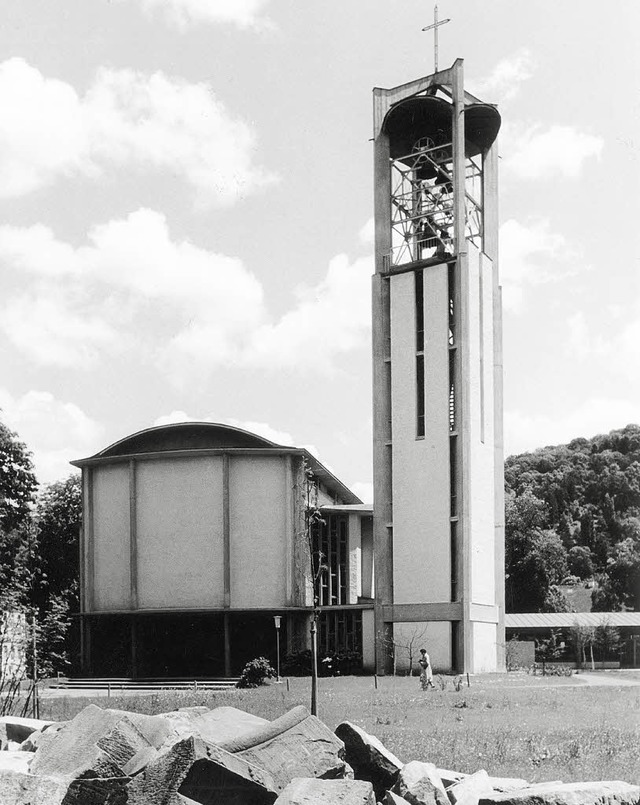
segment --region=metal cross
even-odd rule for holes
[[[434,23],[421,29],[423,31],[427,31],[433,29],[434,33],[434,72],[438,71],[438,27],[451,21],[449,18],[441,21],[438,20],[438,7],[436,3],[434,7]]]

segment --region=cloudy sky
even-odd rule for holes
[[[0,18],[0,415],[32,448],[41,482],[67,476],[69,459],[83,457],[140,428],[189,417],[237,424],[284,443],[308,446],[348,484],[367,499],[371,478],[370,274],[372,267],[371,88],[394,86],[433,71],[432,36],[420,30],[432,20],[432,4],[417,0],[3,0]],[[439,16],[452,18],[440,35],[440,67],[464,57],[467,88],[498,105],[504,120],[501,136],[501,265],[505,310],[505,406],[507,451],[513,453],[640,422],[640,285],[638,278],[640,111],[638,100],[640,4],[632,0],[594,1],[440,0]]]

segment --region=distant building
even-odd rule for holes
[[[319,586],[320,598],[319,648],[321,655],[347,651],[362,652],[365,666],[373,666],[373,580],[372,511],[306,450],[277,444],[237,428],[211,423],[181,423],[145,430],[118,441],[92,457],[72,462],[82,470],[84,524],[81,542],[81,669],[86,675],[148,677],[237,675],[247,661],[261,655],[274,658],[275,642],[274,614],[282,616],[282,652],[307,649],[313,600],[307,543],[304,532],[305,464],[317,486],[323,522],[313,536],[324,557]]]

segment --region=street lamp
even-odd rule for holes
[[[277,663],[276,661],[277,669],[277,682],[280,683],[281,682],[280,673],[280,638],[281,616],[275,614],[274,619],[274,623],[276,631],[276,655]]]

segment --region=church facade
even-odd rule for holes
[[[82,471],[84,524],[81,542],[81,672],[88,676],[166,677],[237,676],[246,662],[261,655],[275,659],[274,616],[278,615],[283,654],[308,649],[313,592],[310,552],[324,556],[317,580],[319,602],[319,650],[323,656],[348,651],[362,654],[366,665],[373,665],[373,578],[372,511],[305,449],[277,445],[254,434],[225,425],[187,422],[149,429],[127,437],[91,457],[74,462]],[[320,518],[307,539],[305,515],[310,487]]]

